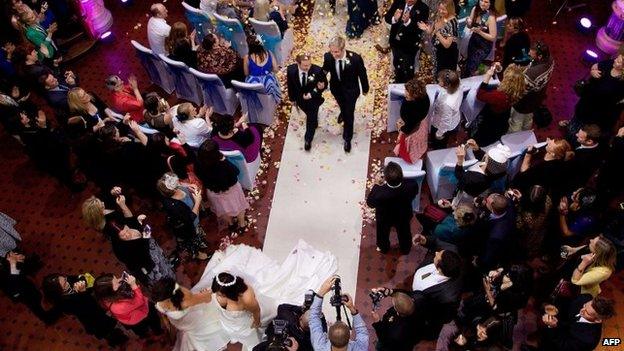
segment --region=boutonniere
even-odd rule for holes
[[[313,75],[309,75],[308,77],[308,81],[313,81],[315,78],[315,76]]]
[[[350,60],[348,59],[349,58],[345,59],[345,66],[349,65],[350,64]]]

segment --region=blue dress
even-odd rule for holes
[[[360,37],[366,28],[367,28],[371,25],[375,25],[381,23],[381,20],[378,13],[378,6],[376,0],[347,0],[348,18],[346,29],[346,35],[351,38]]]
[[[248,61],[249,63],[249,74],[245,81],[248,83],[260,83],[264,85],[267,92],[272,96],[276,103],[279,103],[281,99],[281,92],[279,84],[273,72],[273,65],[271,53],[268,54],[267,62],[263,66],[259,66],[250,56]]]

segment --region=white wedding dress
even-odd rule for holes
[[[229,341],[221,332],[221,325],[219,321],[219,313],[212,304],[204,303],[192,306],[184,310],[178,311],[171,311],[163,309],[158,302],[155,307],[162,313],[166,315],[170,322],[177,330],[177,336],[173,351],[216,351],[222,349]]]
[[[247,285],[253,289],[260,307],[261,321],[261,328],[251,328],[253,319],[251,313],[246,311],[227,311],[220,306],[214,296],[211,303],[196,306],[199,312],[187,312],[184,318],[184,325],[197,327],[202,333],[181,332],[178,338],[189,339],[182,344],[191,345],[195,348],[180,348],[181,351],[190,350],[220,350],[226,346],[228,342],[240,342],[243,346],[242,351],[249,351],[262,340],[265,328],[276,315],[278,305],[285,303],[299,305],[303,303],[305,292],[310,289],[316,291],[325,280],[337,272],[337,260],[331,253],[318,251],[302,240],[301,239],[281,265],[264,254],[261,250],[245,245],[229,245],[225,251],[217,251],[210,260],[199,282],[191,289],[194,293],[206,288],[210,288],[214,277],[217,273],[227,272],[244,279]]]

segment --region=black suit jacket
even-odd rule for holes
[[[388,184],[380,185],[374,185],[369,194],[367,200],[367,205],[376,209],[376,213],[377,221],[389,221],[393,223],[404,221],[409,221],[413,215],[412,202],[414,198],[418,193],[418,185],[415,181],[404,179],[400,186],[392,189]]]
[[[360,55],[352,51],[346,50],[346,59],[348,62],[345,66],[341,81],[338,78],[338,74],[336,68],[336,61],[329,51],[324,55],[323,70],[331,74],[330,83],[330,90],[334,96],[342,96],[348,99],[357,99],[360,93],[360,85],[361,83],[363,93],[366,94],[369,90],[369,84],[365,65]]]
[[[416,54],[420,47],[420,44],[422,32],[417,25],[418,22],[427,22],[429,17],[429,7],[421,1],[418,0],[412,7],[410,11],[410,20],[409,25],[405,26],[403,23],[401,18],[394,24],[392,24],[392,19],[396,10],[402,10],[405,8],[406,4],[405,0],[395,0],[384,16],[384,19],[391,27],[389,40],[391,47],[398,49],[411,54]]]
[[[296,102],[298,106],[304,109],[310,106],[320,106],[324,101],[322,94],[328,84],[326,75],[320,66],[312,64],[307,74],[307,84],[302,87],[297,64],[292,64],[287,67],[287,84],[289,99],[292,102]],[[308,100],[303,99],[303,96],[308,93],[311,93],[312,98]],[[318,89],[317,85],[319,82],[323,82],[325,86],[323,89]]]
[[[602,323],[591,324],[578,322],[575,317],[578,314],[584,303],[592,300],[592,296],[588,294],[583,294],[573,301],[567,315],[558,316],[558,327],[546,329],[542,344],[540,350],[557,351],[591,351],[598,345],[601,339],[602,329]]]
[[[484,250],[480,256],[479,262],[481,270],[486,272],[506,263],[512,258],[515,240],[514,237],[516,220],[515,209],[513,205],[510,201],[505,214],[502,217],[494,219],[488,218],[483,225],[484,233],[488,233],[485,242]]]
[[[569,177],[568,186],[568,191],[570,192],[574,191],[580,187],[583,187],[594,173],[601,165],[603,158],[603,151],[600,144],[594,148],[577,148],[574,152],[574,157],[566,163],[567,173]]]

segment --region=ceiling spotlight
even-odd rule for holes
[[[598,62],[598,60],[599,56],[597,52],[591,49],[586,49],[583,54],[583,61],[588,62],[586,63],[592,64]]]

